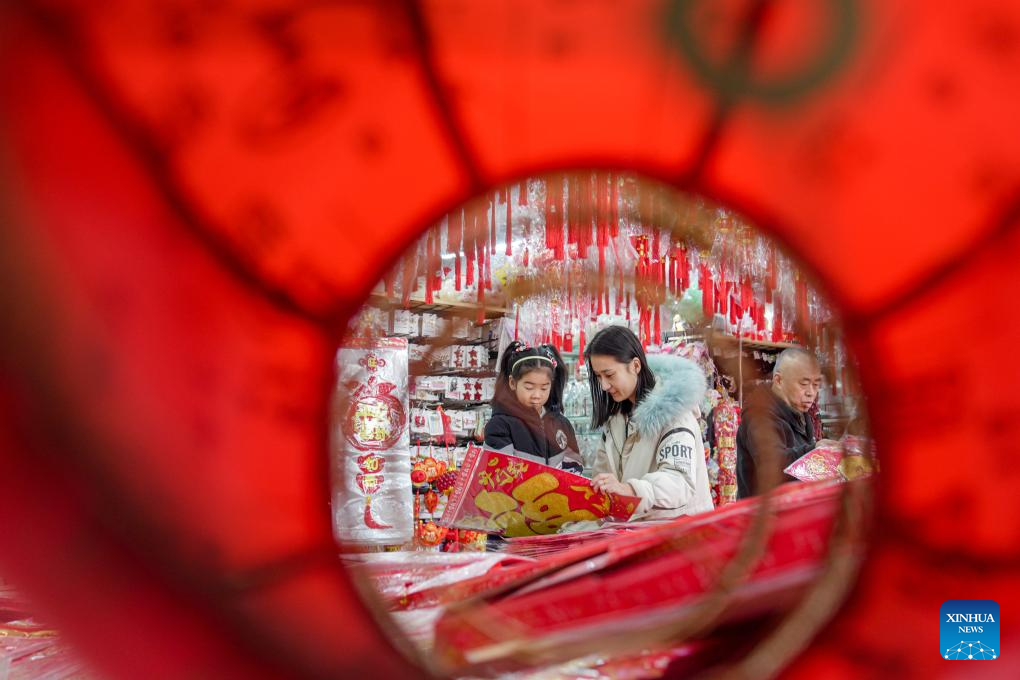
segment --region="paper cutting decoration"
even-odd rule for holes
[[[333,504],[334,530],[340,540],[381,545],[408,542],[414,534],[411,482],[410,448],[406,420],[408,350],[406,340],[398,338],[348,340],[337,353],[338,399],[348,398],[335,439],[334,461],[335,485]]]

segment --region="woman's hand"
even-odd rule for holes
[[[598,491],[620,495],[635,496],[633,488],[629,484],[618,481],[615,476],[609,473],[600,473],[593,477],[592,482],[593,487]]]

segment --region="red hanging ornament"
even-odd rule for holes
[[[808,299],[806,282],[802,280],[799,274],[797,276],[795,292],[796,296],[796,314],[797,316],[796,323],[806,330],[808,325],[809,318],[808,311]]]
[[[410,298],[416,274],[416,256],[412,255],[408,255],[403,258],[402,287],[402,303],[405,308],[410,308]]]
[[[435,491],[430,489],[425,495],[424,502],[427,510],[430,515],[434,514],[439,502],[439,495]]]
[[[614,174],[610,173],[610,208],[609,223],[610,237],[616,239],[619,234],[619,204],[618,181]]]
[[[702,298],[703,314],[706,320],[710,322],[713,318],[715,309],[713,293],[714,293],[714,286],[711,275],[707,265],[702,264],[700,272],[699,286],[702,291]]]
[[[781,342],[784,336],[783,321],[783,311],[782,302],[780,298],[776,296],[773,303],[773,325],[772,338],[773,342]]]
[[[426,238],[426,255],[425,260],[427,268],[425,278],[425,304],[433,304],[433,293],[434,279],[432,271],[435,234],[430,230]]]
[[[567,186],[567,193],[564,214],[564,220],[566,225],[567,235],[567,245],[577,245],[579,237],[580,217],[580,187],[578,175],[574,174],[568,177]]]
[[[778,286],[778,273],[776,252],[774,247],[769,247],[768,254],[766,290],[766,301],[771,303],[774,292]]]
[[[512,246],[513,234],[512,225],[513,221],[512,216],[512,203],[510,199],[509,187],[505,190],[506,216],[506,235],[505,242],[506,246],[505,251],[505,256],[512,256]]]
[[[524,206],[528,205],[529,200],[528,189],[528,184],[527,180],[522,180],[518,186],[518,203],[520,206]]]
[[[563,206],[564,196],[562,176],[557,174],[552,176],[547,183],[545,211],[546,215],[546,247],[552,251],[554,259],[563,260],[564,241],[563,224]]]
[[[690,266],[686,244],[682,244],[681,249],[680,273],[681,275],[681,288],[683,292],[690,288]]]
[[[463,250],[465,254],[465,280],[466,286],[471,287],[474,283],[474,275],[477,227],[477,219],[476,212],[472,206],[468,206],[465,212],[465,221],[463,235]]]
[[[390,268],[384,276],[385,291],[386,297],[392,299],[395,294],[395,286],[396,274],[394,270]]]
[[[477,298],[477,312],[476,323],[483,324],[485,320],[485,293],[486,285],[483,279],[484,275],[484,269],[486,245],[484,240],[479,240],[476,259],[478,263]]]
[[[488,254],[490,255],[495,253],[496,231],[496,202],[497,200],[494,195],[490,202],[489,217],[489,245]]]
[[[675,248],[672,252],[674,253],[669,260],[668,287],[670,292],[674,297],[677,296],[677,259],[675,255],[676,251]]]

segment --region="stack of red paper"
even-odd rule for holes
[[[735,503],[702,515],[686,517],[640,531],[609,534],[612,538],[590,541],[531,564],[508,569],[460,584],[460,596],[477,596],[472,603],[450,609],[437,623],[436,650],[451,667],[476,667],[487,672],[516,669],[522,650],[548,649],[596,634],[600,636],[623,635],[661,626],[693,610],[714,587],[724,566],[734,558],[759,510],[760,497]],[[838,484],[822,483],[783,486],[769,501],[771,526],[762,557],[754,563],[746,579],[732,591],[721,621],[737,621],[790,607],[819,571],[826,551],[837,504]]]

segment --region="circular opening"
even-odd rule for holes
[[[483,195],[452,211],[422,236],[375,287],[337,351],[332,428],[333,526],[348,565],[377,616],[407,653],[436,673],[463,677],[538,670],[552,677],[582,672],[650,677],[666,668],[696,671],[742,663],[760,675],[779,670],[835,612],[855,577],[870,505],[867,477],[878,471],[863,401],[837,315],[794,260],[735,212],[628,173],[576,171],[528,178]]]

